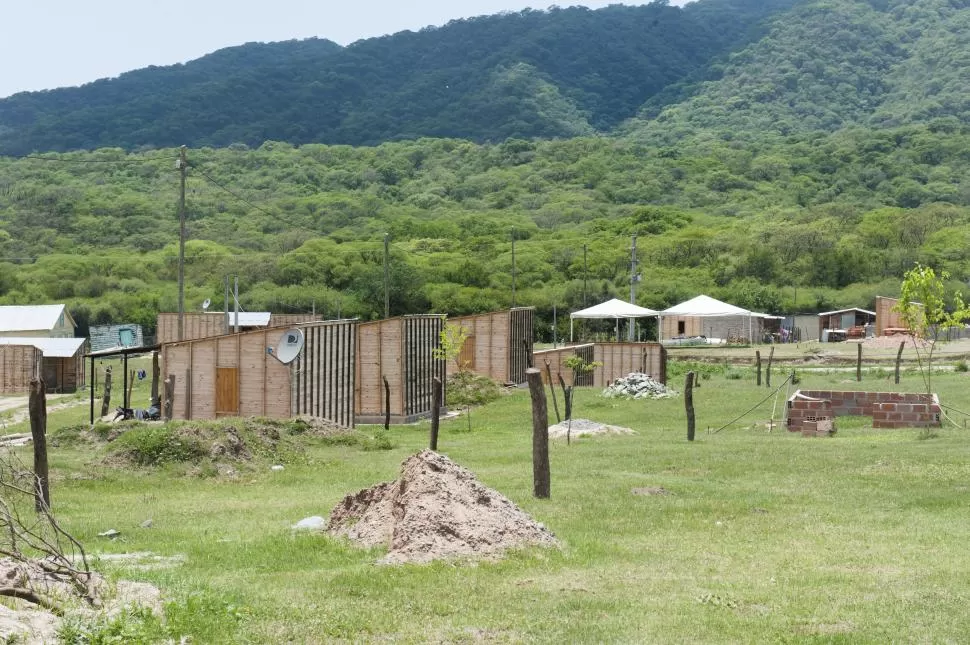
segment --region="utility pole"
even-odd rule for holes
[[[585,308],[587,305],[587,281],[588,271],[587,254],[588,246],[585,242],[583,245],[583,256],[584,262],[583,267],[583,307]]]
[[[235,276],[234,279],[234,328],[233,333],[239,333],[239,311],[238,288],[238,276]]]
[[[226,274],[224,282],[224,293],[225,297],[224,304],[224,318],[225,334],[228,335],[231,329],[230,322],[229,306],[230,290],[230,283],[229,276]]]
[[[631,256],[630,300],[631,304],[635,304],[635,286],[638,278],[637,273],[637,251],[636,242],[637,238],[634,234],[632,237]],[[631,318],[629,321],[629,341],[634,342],[634,336],[635,318]]]
[[[512,305],[513,309],[516,305],[516,274],[515,251],[515,230],[513,226],[511,231],[512,275],[511,307]]]
[[[183,340],[184,330],[184,263],[186,230],[185,223],[185,190],[187,167],[188,167],[186,146],[182,145],[180,149],[176,167],[180,172],[180,190],[179,213],[180,228],[178,270],[178,312],[177,337],[179,341]]]
[[[384,238],[383,266],[384,282],[384,318],[388,320],[389,316],[389,234],[385,233]]]

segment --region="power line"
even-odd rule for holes
[[[239,201],[248,205],[252,208],[274,218],[278,218],[280,217],[278,213],[273,213],[255,204],[249,200],[235,192],[220,182],[214,179],[197,167],[195,167],[196,172],[209,182],[220,189],[229,194]]]
[[[170,155],[162,155],[147,157],[136,159],[74,159],[66,158],[46,157],[34,154],[28,154],[28,155],[0,157],[0,159],[5,158],[18,160],[23,159],[28,159],[49,162],[75,164],[103,164],[136,165],[149,161],[172,160]]]

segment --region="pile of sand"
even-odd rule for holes
[[[424,562],[440,559],[497,556],[508,549],[530,545],[555,546],[559,544],[553,534],[498,492],[481,484],[474,474],[442,455],[430,450],[423,451],[404,460],[398,481],[382,483],[346,497],[331,512],[327,530],[331,535],[347,537],[365,547],[387,546],[389,552],[381,561],[385,563]]]
[[[569,421],[563,421],[554,425],[550,426],[548,430],[550,438],[566,438],[568,433],[571,438],[614,434],[625,435],[636,434],[635,430],[625,427],[612,425],[580,418]]]

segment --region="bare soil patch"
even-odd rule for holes
[[[473,473],[440,454],[429,450],[424,450],[403,461],[399,480],[386,482],[345,497],[331,512],[327,530],[331,535],[346,537],[365,547],[387,547],[388,551],[381,563],[423,563],[441,559],[497,557],[509,549],[534,545],[550,547],[560,544],[553,534],[500,493],[481,484]]]

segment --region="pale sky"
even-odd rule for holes
[[[0,98],[18,92],[78,85],[151,65],[168,65],[198,58],[221,48],[256,41],[263,42],[320,37],[345,45],[359,39],[442,24],[454,19],[523,9],[529,7],[543,9],[553,4],[565,7],[577,4],[594,8],[621,3],[617,0],[587,0],[533,3],[511,0],[263,0],[3,0],[0,7]],[[690,0],[670,0],[670,5],[681,6]],[[638,0],[626,0],[621,4],[645,4]]]

